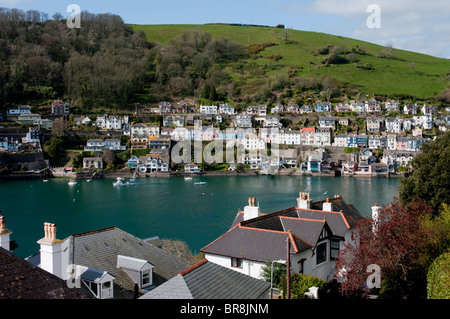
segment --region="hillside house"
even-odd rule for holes
[[[64,102],[60,100],[54,100],[51,106],[51,114],[55,116],[66,116],[70,114],[70,105],[68,102]]]

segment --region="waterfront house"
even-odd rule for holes
[[[389,171],[391,172],[395,172],[401,167],[410,167],[411,163],[414,158],[416,154],[416,152],[405,152],[391,151],[387,151],[389,152],[384,152],[381,162],[385,164],[389,167]]]
[[[406,115],[413,115],[417,114],[417,104],[405,104],[403,108],[403,113]]]
[[[421,109],[421,113],[424,115],[436,115],[438,114],[437,110],[434,106],[430,105],[423,105]]]
[[[340,147],[346,147],[347,145],[347,134],[343,133],[339,133],[334,136],[334,140],[332,144],[333,146]]]
[[[235,108],[233,106],[226,104],[220,104],[219,107],[219,114],[232,115],[236,114],[235,113]]]
[[[336,112],[350,112],[351,110],[350,105],[348,103],[344,103],[340,102],[336,104],[335,109]]]
[[[16,107],[18,108],[12,108],[7,111],[8,116],[9,115],[14,115],[27,114],[31,114],[31,107],[28,105],[20,105]]]
[[[165,161],[160,158],[159,154],[147,154],[140,162],[145,166],[146,170],[147,173],[158,172],[168,172],[169,170],[169,166],[168,162]]]
[[[400,103],[398,101],[392,100],[387,100],[385,103],[385,108],[387,112],[399,112],[400,108]]]
[[[204,105],[200,106],[200,114],[209,114],[214,115],[218,114],[218,109],[217,105]]]
[[[289,131],[285,131],[284,136],[285,134],[285,144],[288,145],[301,145],[301,136],[300,131],[294,130],[287,130]]]
[[[68,102],[64,102],[60,100],[54,100],[52,103],[51,107],[51,111],[52,115],[57,116],[66,116],[70,114],[70,105]]]
[[[243,211],[239,210],[229,230],[201,250],[205,254],[205,258],[209,261],[256,278],[260,278],[262,269],[266,264],[278,260],[285,260],[289,257],[292,271],[296,273],[302,273],[320,278],[327,281],[333,280],[335,272],[335,260],[343,244],[351,241],[352,230],[356,223],[363,218],[353,206],[348,204],[339,196],[316,202],[311,201],[308,193],[301,193],[293,207],[272,213],[266,214],[262,212],[255,198],[249,198],[249,202]],[[289,246],[289,255],[286,251]]]
[[[234,117],[234,124],[236,128],[251,128],[252,126],[252,119],[251,115],[241,114]]]
[[[351,111],[358,113],[362,113],[365,112],[365,104],[361,102],[351,101],[350,102],[350,107]]]
[[[106,140],[98,139],[89,139],[86,146],[84,147],[84,151],[91,151],[89,152],[95,151],[93,152],[100,151],[106,149],[114,151],[122,151],[126,150],[126,146],[121,144],[120,140],[116,139],[104,139]]]
[[[332,132],[331,128],[318,128],[315,130],[314,139],[314,145],[317,146],[331,146],[332,140]]]
[[[91,124],[92,120],[87,116],[76,116],[73,121],[75,125],[79,125],[84,124],[88,125]]]
[[[102,129],[111,130],[118,130],[118,131],[123,129],[123,124],[127,124],[129,119],[128,115],[120,116],[114,116],[105,115],[101,116],[97,116],[96,122],[95,122],[97,127]]]
[[[369,135],[368,140],[368,148],[371,149],[385,149],[387,146],[387,139],[385,136],[373,135]]]
[[[103,169],[103,161],[102,157],[84,157],[83,160],[83,169]]]
[[[314,137],[316,132],[316,128],[314,127],[303,127],[305,128],[301,128],[299,132],[300,134],[300,144],[303,145],[314,145]]]
[[[285,112],[290,113],[295,113],[293,114],[302,113],[300,114],[310,113],[314,110],[308,106],[303,107],[305,108],[298,108],[300,107],[296,104],[290,104],[285,108]]]
[[[365,105],[364,105],[366,114],[367,113],[372,113],[381,112],[381,103],[378,101],[374,99],[373,99],[369,101],[365,101]]]
[[[333,116],[322,116],[320,117],[319,118],[319,126],[322,128],[332,128],[334,129],[336,125],[336,118]]]
[[[269,299],[270,283],[264,280],[258,279],[252,277],[211,262],[204,258],[203,260],[190,267],[163,284],[140,297],[139,299],[217,299],[230,299],[241,300],[250,299],[254,300],[259,299]]]
[[[171,147],[171,140],[167,138],[162,138],[150,137],[149,139],[148,148],[153,151],[151,152],[159,153],[163,150],[166,149],[170,149]]]
[[[383,118],[373,117],[368,117],[366,120],[366,129],[368,133],[370,133],[381,132],[384,128],[384,120]]]
[[[267,115],[267,106],[265,105],[258,105],[256,106],[249,106],[247,109],[247,113],[248,115],[265,116]]]
[[[38,241],[40,251],[26,260],[64,280],[73,278],[74,284],[78,284],[81,289],[96,299],[130,299],[137,298],[174,277],[180,272],[190,266],[188,263],[173,257],[161,249],[116,227],[111,227],[72,235],[63,240],[56,239],[56,224],[44,223],[44,237]]]
[[[168,115],[164,116],[163,121],[163,126],[168,127],[184,127],[185,123],[185,117],[182,115],[178,115],[174,114],[176,115]]]
[[[386,131],[392,133],[399,133],[403,131],[403,120],[400,118],[386,118],[385,123]]]
[[[139,157],[138,157],[135,155],[131,155],[130,159],[127,162],[128,167],[133,168],[138,168],[138,167],[141,163]]]
[[[330,112],[332,111],[332,104],[328,102],[320,102],[315,104],[315,112],[321,113]]]
[[[185,164],[184,167],[184,172],[187,173],[200,173],[201,171],[198,165],[194,163],[190,163],[192,164]]]
[[[298,109],[298,112],[301,114],[308,114],[314,112],[314,108],[310,105],[304,105],[302,106]]]
[[[271,109],[271,113],[273,114],[280,113],[284,111],[284,106],[280,104],[278,104],[274,106]]]
[[[26,113],[20,113],[17,118],[17,123],[27,125],[38,125],[41,120],[41,116],[40,114]]]

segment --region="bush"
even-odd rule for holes
[[[290,286],[290,291],[291,299],[306,299],[310,298],[304,294],[309,291],[309,288],[314,287],[319,287],[319,296],[324,293],[327,287],[327,282],[319,278],[309,275],[292,273],[291,275]],[[282,276],[281,282],[279,286],[283,291],[283,297],[287,296],[286,295],[287,287],[286,276]]]
[[[450,299],[450,252],[447,252],[436,258],[430,267],[428,271],[427,278],[427,295],[428,299]]]

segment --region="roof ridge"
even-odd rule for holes
[[[115,226],[113,226],[105,228],[89,231],[76,234],[73,234],[70,236],[75,237],[79,237],[94,234],[103,232],[115,229],[119,229]]]
[[[206,258],[198,262],[190,267],[179,273],[179,275],[183,276],[195,269],[199,267],[209,261]]]

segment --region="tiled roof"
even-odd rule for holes
[[[70,242],[69,249],[70,263],[89,267],[105,271],[115,277],[114,284],[120,286],[124,289],[114,289],[115,298],[129,298],[134,290],[134,283],[128,275],[121,269],[117,267],[117,256],[121,255],[146,260],[154,266],[153,271],[153,282],[154,286],[158,286],[177,275],[181,271],[189,267],[189,263],[174,258],[163,250],[126,232],[115,227],[108,228],[80,234],[76,234],[69,237]]]
[[[324,227],[328,228],[333,236],[344,237],[347,230],[354,227],[358,221],[363,218],[353,206],[348,204],[340,196],[329,199],[333,206],[333,211],[322,211],[324,201],[313,202],[310,209],[302,209],[294,207],[269,214],[262,214],[258,217],[243,221],[243,211],[238,212],[230,230],[201,250],[202,252],[263,262],[279,259],[284,259],[286,248],[286,239],[290,236],[292,253],[297,253],[315,246]],[[288,235],[290,230],[293,235]]]
[[[268,282],[255,278],[210,262],[205,259],[192,267],[184,271],[174,278],[144,295],[141,299],[257,299],[266,293],[271,286]]]
[[[0,299],[87,299],[87,297],[79,292],[69,288],[66,282],[27,261],[0,247]]]

